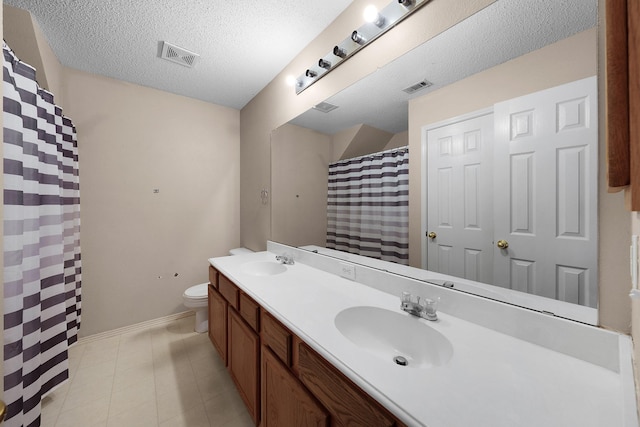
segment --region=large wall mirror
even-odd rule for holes
[[[433,274],[432,278],[458,277],[456,288],[597,325],[598,199],[604,190],[598,184],[598,171],[604,161],[598,141],[597,70],[597,0],[558,0],[551,2],[524,0],[499,0],[272,132],[272,240],[291,245],[324,248],[327,234],[327,184],[330,163],[409,146],[411,178],[408,201],[413,210],[420,206],[420,221],[412,220],[406,233],[421,236],[420,245],[407,249],[414,254],[411,264]],[[424,278],[426,273],[417,274],[398,266],[398,272]],[[327,250],[327,255],[340,256],[339,251]]]

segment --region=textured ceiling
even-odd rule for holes
[[[486,8],[334,96],[325,101],[340,107],[327,114],[311,109],[290,122],[328,134],[332,134],[359,124],[366,124],[393,133],[404,131],[408,126],[408,101],[464,78],[593,27],[597,25],[597,0],[499,0]],[[428,80],[434,84],[409,96],[401,90],[424,79]]]
[[[269,0],[242,0],[238,1],[204,0],[3,0],[6,4],[30,11],[37,21],[59,60],[65,66],[198,99],[217,104],[240,109],[274,78],[301,50],[327,27],[353,1],[349,0],[303,0],[291,1]],[[163,40],[199,54],[200,58],[194,68],[187,68],[158,58],[159,46]]]

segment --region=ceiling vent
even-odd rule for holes
[[[408,94],[412,94],[420,90],[428,87],[433,85],[433,83],[432,83],[427,80],[423,80],[404,89],[402,90]]]
[[[169,43],[165,41],[163,44],[162,52],[160,57],[169,61],[191,68],[195,65],[200,55],[192,52],[185,49]]]
[[[338,108],[338,106],[325,102],[321,102],[313,107],[314,109],[324,113],[327,113]]]

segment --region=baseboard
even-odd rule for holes
[[[95,341],[120,335],[124,333],[130,333],[156,326],[160,326],[185,317],[194,316],[195,312],[191,310],[150,320],[116,329],[95,334],[85,337],[79,338],[76,344],[79,345],[87,344]]]

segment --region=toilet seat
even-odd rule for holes
[[[208,295],[208,283],[203,283],[201,284],[192,286],[186,290],[183,295],[184,298],[193,300],[206,299]]]

